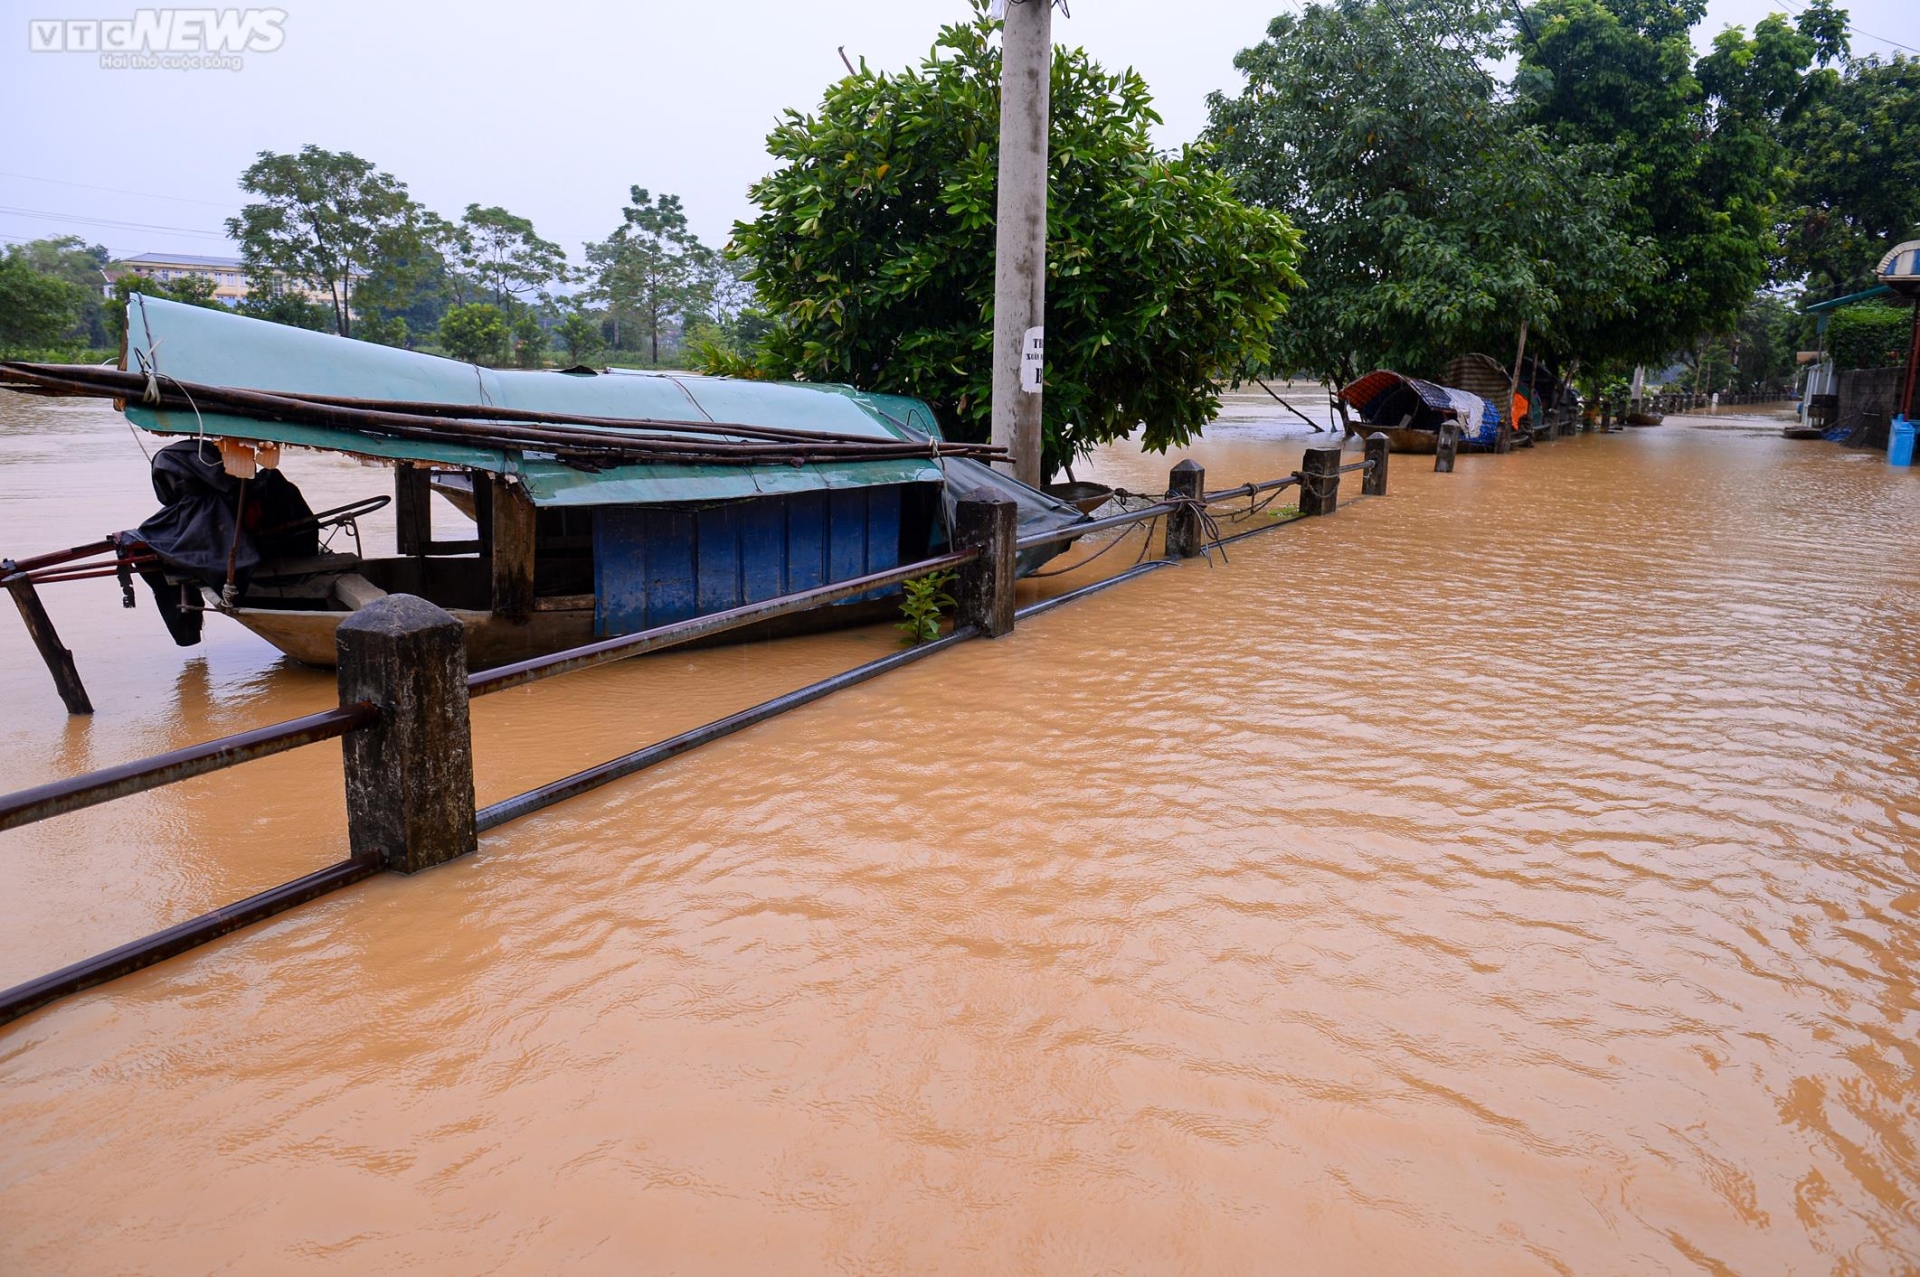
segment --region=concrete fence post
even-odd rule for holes
[[[1456,422],[1449,421],[1442,423],[1438,433],[1435,456],[1435,473],[1450,473],[1454,470],[1459,434],[1459,430]]]
[[[350,850],[355,859],[376,859],[387,869],[410,874],[475,850],[477,843],[464,629],[458,620],[422,597],[392,593],[351,614],[336,629],[340,703],[371,702],[381,710],[380,721],[343,737]]]
[[[1190,505],[1182,505],[1167,516],[1165,532],[1165,557],[1182,559],[1195,557],[1202,553],[1205,538],[1200,509]],[[1174,465],[1169,474],[1169,494],[1174,497],[1198,501],[1204,499],[1205,469],[1189,458]]]
[[[1300,477],[1300,492],[1299,511],[1304,516],[1330,515],[1337,509],[1341,459],[1342,453],[1339,447],[1318,447],[1305,450]]]
[[[955,525],[956,549],[981,549],[980,557],[960,568],[955,594],[957,605],[956,625],[977,627],[985,637],[996,638],[1012,631],[1015,623],[1015,597],[1017,506],[1009,501],[964,497],[956,502]]]
[[[1387,492],[1389,461],[1389,439],[1384,433],[1375,431],[1366,438],[1364,448],[1365,461],[1370,465],[1363,477],[1362,495],[1384,496]]]

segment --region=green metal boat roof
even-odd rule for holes
[[[404,401],[490,405],[516,409],[645,420],[706,421],[888,439],[939,437],[932,413],[921,401],[834,385],[739,380],[686,374],[614,371],[594,375],[536,370],[496,370],[134,294],[128,306],[128,367],[152,367],[164,378],[226,387]],[[582,506],[687,502],[871,485],[942,481],[942,470],[929,459],[800,465],[629,465],[589,474],[531,452],[505,451],[462,444],[376,438],[341,430],[228,416],[153,410],[129,401],[125,414],[134,424],[158,433],[211,435],[338,451],[387,460],[421,462],[518,476],[537,505]]]

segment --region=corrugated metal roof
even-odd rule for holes
[[[496,370],[137,295],[128,305],[129,367],[145,356],[162,375],[186,382],[252,389],[406,401],[469,404],[641,420],[697,420],[907,440],[936,432],[931,411],[916,400],[867,394],[844,386],[749,381],[666,373],[616,372],[593,376],[529,370]],[[939,467],[922,460],[766,466],[636,465],[591,474],[522,454],[458,444],[379,439],[345,431],[224,416],[159,412],[129,404],[126,415],[136,424],[159,433],[217,435],[328,449],[385,459],[421,461],[520,475],[537,505],[598,505],[707,500],[873,484],[940,481]]]

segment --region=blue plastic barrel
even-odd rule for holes
[[[1889,434],[1888,463],[1894,466],[1913,466],[1916,440],[1916,424],[1904,416],[1896,416],[1892,421]]]

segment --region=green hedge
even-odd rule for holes
[[[1877,303],[1866,303],[1840,309],[1833,314],[1826,336],[1826,344],[1837,370],[1887,367],[1904,364],[1913,318],[1911,305],[1896,306]]]

